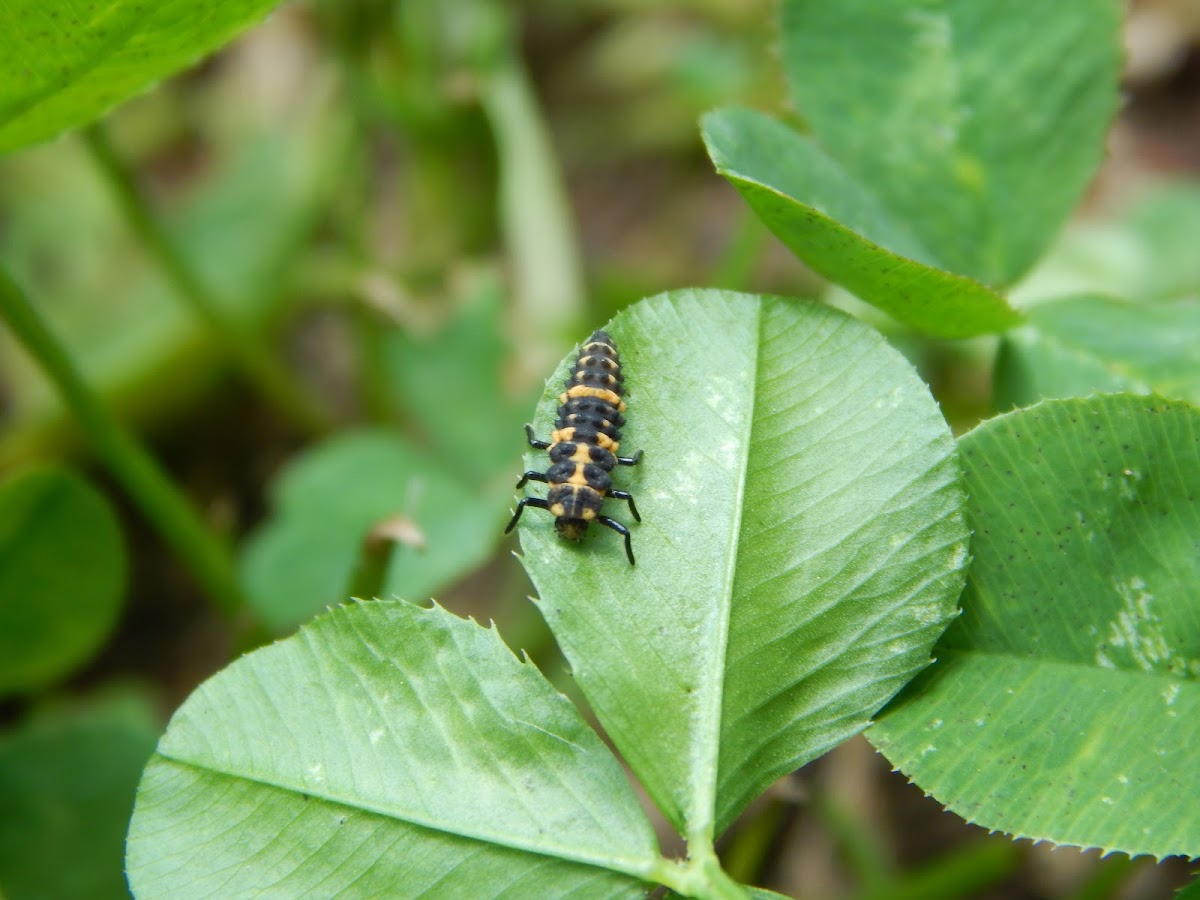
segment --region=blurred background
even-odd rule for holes
[[[774,5],[766,0],[607,0],[413,3],[396,0],[302,0],[286,4],[215,56],[122,106],[101,125],[0,159],[0,263],[28,291],[94,389],[144,441],[234,559],[236,585],[215,601],[95,457],[38,367],[0,328],[0,482],[47,463],[68,463],[87,478],[101,525],[117,535],[97,623],[54,662],[0,687],[0,897],[122,897],[121,846],[139,770],[171,712],[203,678],[349,595],[435,596],[456,613],[496,620],[510,646],[524,648],[564,692],[574,690],[502,530],[512,505],[526,422],[547,374],[571,346],[625,305],[661,290],[700,285],[815,298],[825,287],[766,232],[709,162],[698,136],[698,115],[728,102],[785,110],[785,91],[772,54]],[[720,846],[733,876],[803,898],[1167,898],[1187,880],[1188,866],[1015,843],[946,814],[858,738],[776,785],[729,833]],[[1171,241],[1179,217],[1200,215],[1195,177],[1200,168],[1200,2],[1142,0],[1129,11],[1124,107],[1110,137],[1108,159],[1073,224],[1016,298],[1131,276],[1147,233]],[[872,311],[868,316],[919,366],[957,432],[995,412],[990,374],[994,342],[918,340]],[[63,538],[46,557],[47,570],[86,568],[86,553]],[[1179,257],[1200,257],[1185,229]]]

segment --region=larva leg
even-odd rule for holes
[[[631,543],[631,534],[627,527],[617,521],[605,516],[597,516],[596,521],[624,536],[626,553],[631,565],[635,565],[635,561]]]
[[[629,506],[630,512],[633,517],[636,521],[640,522],[641,518],[636,508],[633,497],[627,491],[619,490],[609,490],[606,496],[614,499],[627,501]]]
[[[542,509],[549,509],[549,504],[545,499],[533,497],[528,497],[522,499],[519,503],[513,517],[505,530],[506,534],[512,531],[517,524],[520,518],[522,513],[527,506]]]
[[[525,429],[529,445],[535,449],[544,450],[550,447],[550,442],[538,439],[534,435],[533,426],[530,424],[526,424]]]

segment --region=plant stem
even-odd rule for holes
[[[394,541],[382,535],[371,533],[366,536],[361,543],[355,569],[345,590],[343,596],[368,600],[382,596],[388,570],[396,545]]]
[[[864,894],[896,882],[887,854],[866,822],[859,820],[835,794],[826,790],[817,790],[813,798],[812,808],[831,838],[848,868],[864,887]]]
[[[758,217],[747,210],[742,210],[729,244],[714,266],[709,281],[713,286],[736,290],[747,290],[754,268],[766,245],[769,233]]]
[[[584,312],[584,287],[576,231],[548,126],[541,115],[527,75],[516,53],[513,23],[507,18],[501,31],[507,37],[479,69],[482,107],[493,132],[499,163],[500,221],[513,274],[514,324],[524,336],[521,358],[522,383],[536,383],[559,361],[565,347],[576,338]],[[508,15],[501,4],[486,4],[495,15]]]
[[[700,869],[703,873],[706,884],[706,890],[702,896],[714,900],[747,900],[748,894],[744,887],[735,882],[722,868],[715,853],[710,853],[698,861]]]
[[[1117,854],[1103,860],[1099,863],[1085,882],[1071,895],[1070,900],[1107,900],[1117,894],[1120,887],[1145,860],[1135,860],[1124,854]]]
[[[701,900],[747,900],[748,896],[746,889],[731,878],[722,868],[710,846],[705,853],[681,862],[664,859],[659,860],[659,864],[648,876],[680,895]]]
[[[117,155],[102,125],[96,124],[82,130],[84,142],[100,172],[108,183],[126,222],[164,272],[180,297],[219,340],[244,376],[279,410],[295,423],[311,433],[320,434],[331,428],[329,416],[317,406],[273,354],[227,314],[187,261],[178,251],[149,207],[130,170]]]
[[[785,812],[784,804],[771,799],[758,815],[738,828],[724,853],[726,871],[735,879],[742,882],[751,882],[762,868],[771,850],[771,846],[781,827]]]
[[[859,900],[946,900],[974,896],[1010,874],[1019,862],[1020,850],[1012,841],[987,839],[970,844],[916,871],[893,877],[890,881],[865,890],[858,896]]]
[[[100,457],[221,610],[229,614],[243,605],[241,593],[235,580],[230,556],[149,454],[103,406],[27,297],[5,272],[0,269],[0,315],[28,352],[36,359]]]

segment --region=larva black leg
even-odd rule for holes
[[[535,449],[544,450],[550,448],[550,442],[538,439],[534,435],[533,426],[530,424],[526,424],[525,429],[529,445]]]
[[[541,509],[549,509],[549,504],[545,499],[533,497],[528,497],[522,499],[519,503],[513,517],[505,530],[506,534],[512,531],[518,522],[524,509],[528,506]]]
[[[607,497],[619,500],[624,500],[628,502],[631,515],[636,521],[640,522],[641,518],[636,508],[633,497],[627,491],[619,490],[611,490],[607,492]]]
[[[596,521],[624,536],[626,553],[631,565],[635,565],[635,561],[631,543],[631,534],[627,527],[617,521],[605,516],[597,516]]]
[[[532,470],[525,472],[516,485],[517,490],[524,487],[527,482],[532,480],[543,483],[548,483],[547,474],[540,472]]]
[[[639,463],[643,456],[644,451],[640,449],[630,457],[616,457],[618,464],[631,466]]]

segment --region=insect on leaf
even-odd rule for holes
[[[954,615],[968,549],[953,440],[928,391],[908,362],[863,323],[821,305],[701,289],[660,295],[629,308],[605,328],[620,346],[628,405],[620,453],[646,452],[640,464],[615,473],[615,481],[635,497],[642,522],[629,524],[638,565],[628,566],[619,537],[601,529],[580,544],[560,540],[549,517],[529,515],[520,524],[524,562],[537,587],[540,607],[604,727],[669,820],[690,839],[707,841],[773,780],[863,729],[876,709],[927,663],[933,642]],[[533,422],[543,432],[552,421],[571,358],[553,375]],[[545,467],[545,453],[529,453],[527,468]]]

